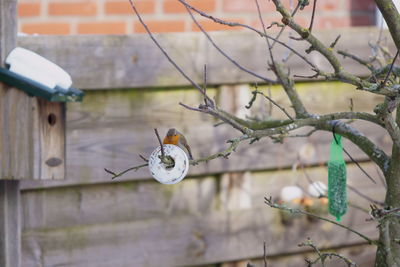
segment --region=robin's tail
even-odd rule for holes
[[[186,144],[184,146],[188,152],[189,158],[189,160],[193,160],[193,158],[190,147]]]

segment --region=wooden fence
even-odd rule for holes
[[[326,222],[310,221],[305,217],[297,218],[289,225],[282,225],[279,211],[267,207],[263,202],[265,196],[277,197],[282,186],[298,184],[307,187],[305,172],[291,167],[299,160],[306,166],[306,173],[314,180],[326,181],[327,171],[324,166],[329,154],[330,133],[317,133],[305,139],[288,138],[281,144],[275,144],[268,138],[252,145],[244,144],[227,160],[221,159],[191,167],[188,178],[174,186],[162,185],[151,179],[146,168],[131,172],[112,182],[103,168],[117,171],[142,163],[138,154],[147,155],[158,145],[152,128],[164,133],[170,126],[184,131],[196,157],[206,156],[225,147],[225,140],[239,134],[226,125],[215,127],[216,121],[206,115],[186,110],[177,104],[181,102],[194,106],[200,103],[201,97],[172,67],[146,35],[128,36],[26,36],[18,38],[18,45],[34,50],[62,66],[72,75],[76,87],[86,89],[84,102],[67,104],[67,179],[62,181],[22,181],[23,230],[22,235],[22,266],[119,266],[215,266],[220,263],[230,266],[238,266],[250,260],[261,265],[265,240],[271,266],[301,266],[304,257],[313,255],[296,245],[310,237],[320,246],[334,249],[349,256],[362,266],[372,266],[374,247],[367,246],[355,235]],[[257,80],[242,72],[218,54],[206,39],[198,33],[156,35],[175,60],[197,81],[201,82],[203,65],[208,64],[210,87],[208,91],[225,109],[242,116],[252,116],[269,109],[268,103],[258,103],[253,112],[243,108],[250,98],[251,86]],[[356,91],[352,86],[320,81],[300,83],[297,88],[310,112],[325,113],[348,109],[352,98],[355,110],[370,112],[382,99],[375,95]],[[267,72],[265,43],[260,37],[246,32],[212,33],[217,43],[241,64],[260,74],[271,75]],[[377,30],[372,28],[343,30],[338,46],[366,58],[370,53],[367,41],[376,41]],[[377,177],[379,186],[370,183],[356,166],[348,164],[348,183],[370,197],[383,200],[384,189]],[[376,223],[365,221],[369,214],[351,207],[343,222],[372,237],[377,237]],[[382,129],[369,124],[353,123],[376,143],[389,151],[392,142]],[[379,177],[377,169],[358,148],[345,141],[345,146],[353,157],[357,158],[372,176]],[[296,56],[291,56],[288,63],[292,73],[306,74],[304,65]],[[368,70],[345,58],[342,64],[352,73],[366,75]],[[284,94],[279,87],[271,87],[271,96],[279,103],[289,106]],[[367,207],[370,203],[350,190],[349,195],[352,204]],[[329,45],[340,32],[332,31],[317,33]],[[312,61],[323,69],[328,69],[326,62],[314,52],[309,55]],[[292,40],[290,44],[299,49],[307,48]],[[287,56],[287,51],[283,49],[276,52],[279,57]],[[282,116],[275,108],[271,115]]]

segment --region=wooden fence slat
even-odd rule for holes
[[[273,245],[269,250],[272,255],[283,252],[291,253],[300,251],[297,244],[310,237],[322,247],[339,246],[345,243],[349,245],[361,242],[359,238],[326,222],[308,223],[297,221],[289,227],[284,227],[276,221],[278,212],[265,207],[257,209],[205,214],[190,217],[186,216],[176,216],[139,221],[88,226],[78,226],[64,229],[25,231],[23,235],[23,266],[30,266],[41,265],[48,266],[67,265],[72,267],[139,266],[157,266],[161,263],[165,266],[172,266],[193,265],[261,257],[263,240]],[[343,223],[348,225],[352,219],[351,225],[363,233],[376,239],[377,233],[375,223],[365,222],[365,214],[353,209]],[[314,231],[317,226],[321,231]]]
[[[21,221],[21,202],[19,186],[20,184],[18,180],[0,180],[0,231],[1,235],[0,242],[0,266],[7,267],[19,267],[21,262],[21,230],[22,226]]]
[[[29,123],[29,118],[24,111],[28,110],[29,106],[18,107],[16,113],[12,106],[15,105],[14,109],[20,104],[30,104],[28,97],[23,95],[15,89],[11,89],[0,82],[0,266],[7,267],[21,267],[21,212],[20,189],[20,181],[10,179],[29,178],[32,173],[31,156],[29,149],[31,148],[30,135],[26,134]],[[17,0],[0,0],[0,67],[4,67],[5,58],[8,54],[16,45],[17,21]]]
[[[172,66],[145,34],[118,36],[113,35],[85,36],[19,36],[17,45],[30,49],[59,64],[71,74],[76,87],[84,89],[140,88],[149,87],[182,86],[190,85]],[[185,33],[173,34],[156,34],[159,41],[188,75],[200,84],[203,79],[203,68],[206,63],[209,71],[208,78],[208,84],[252,83],[258,80],[240,70],[220,55],[201,33]],[[251,70],[261,75],[272,77],[272,73],[267,73],[265,41],[259,35],[246,31],[220,32],[210,33],[218,45],[222,48],[235,60]],[[349,50],[364,58],[368,58],[371,54],[367,41],[376,41],[379,28],[355,28],[324,31],[312,31],[316,36],[320,37],[322,42],[328,45],[341,33],[341,38],[336,47]],[[288,63],[292,73],[302,75],[315,74],[306,70],[304,62],[296,56],[292,56]],[[349,59],[342,60],[346,70],[358,75],[367,75],[369,70]],[[318,66],[324,70],[330,71],[327,61],[314,51],[308,57]],[[277,60],[287,55],[287,50],[277,45],[274,51]],[[288,42],[291,46],[303,52],[309,46],[302,42]],[[287,41],[289,36],[285,33],[282,40]],[[389,36],[388,32],[384,32],[384,36]]]
[[[356,266],[369,267],[373,267],[376,251],[375,247],[367,245],[358,245],[342,248],[329,250],[329,252],[334,252],[343,255],[358,265]],[[304,253],[292,255],[284,255],[278,256],[268,257],[268,266],[291,267],[306,266],[305,259],[313,260],[317,258],[316,253],[308,252],[309,253]],[[264,266],[264,259],[250,259],[252,260],[241,261],[238,265],[236,262],[223,264],[221,267],[247,267],[247,263],[249,262],[255,266]],[[346,266],[343,260],[335,257],[326,261],[326,266]],[[273,244],[267,244],[267,251],[269,248]]]

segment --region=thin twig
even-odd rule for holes
[[[196,10],[184,1],[183,0],[179,0],[185,7],[187,10],[193,21],[200,30],[214,47],[214,48],[218,50],[218,52],[231,62],[233,64],[241,70],[262,80],[268,83],[272,83],[274,84],[277,82],[273,80],[260,75],[246,68],[241,65],[236,61],[225,53],[214,41],[211,37],[204,29],[194,16],[191,10]]]
[[[270,207],[290,212],[291,213],[297,213],[302,214],[316,218],[331,223],[349,231],[359,236],[368,242],[369,244],[374,245],[378,245],[378,243],[359,232],[349,227],[339,223],[333,220],[305,211],[299,209],[286,207],[286,206],[275,203],[272,201],[271,197],[269,198],[265,197],[265,203]]]
[[[188,81],[204,95],[210,103],[213,103],[213,101],[205,95],[201,87],[186,74],[176,63],[169,55],[166,51],[159,43],[155,38],[141,17],[133,2],[133,0],[129,0],[131,6],[134,12],[138,18],[140,23],[145,29],[147,33],[151,39],[156,45],[164,55],[167,59],[183,77]]]
[[[259,94],[266,98],[269,101],[274,105],[280,109],[291,121],[294,121],[293,117],[285,110],[286,109],[282,107],[271,98],[263,93],[263,92],[257,90],[257,87],[256,90],[251,93],[255,94]]]
[[[238,146],[241,142],[248,139],[248,136],[245,135],[241,136],[241,137],[229,140],[226,142],[230,143],[229,147],[222,151],[218,152],[206,157],[194,160],[190,160],[190,164],[192,165],[196,165],[199,163],[203,162],[207,162],[214,159],[219,158],[223,158],[228,159],[228,158],[232,152],[234,152]]]
[[[144,167],[148,166],[148,163],[140,165],[133,167],[131,167],[119,173],[116,173],[105,168],[104,169],[106,172],[114,176],[111,177],[112,180],[123,175],[124,174],[132,170],[136,171],[141,168]]]
[[[264,240],[263,247],[264,263],[264,267],[267,267],[267,260],[266,247],[266,243]]]
[[[270,118],[272,115],[273,108],[273,104],[270,100],[269,103],[269,112],[268,110],[267,114]],[[267,89],[268,91],[268,97],[271,98],[272,98],[271,88],[269,85]]]
[[[376,184],[376,181],[366,172],[364,168],[362,168],[360,164],[355,160],[345,148],[343,148],[343,150],[345,153],[356,166],[369,178],[372,182]]]
[[[145,161],[146,162],[150,161],[149,160],[145,158],[145,157],[140,154],[139,153],[139,157]]]
[[[285,138],[302,138],[309,137],[313,134],[319,130],[317,129],[313,129],[311,130],[307,133],[303,134],[289,135],[285,136]]]
[[[276,43],[277,43],[280,37],[285,29],[287,25],[284,25],[274,39],[275,39],[271,46],[271,48],[273,48],[275,44]],[[291,15],[292,18],[297,12],[300,6],[300,2],[302,1],[298,1],[298,3],[296,7],[293,11]]]
[[[382,175],[379,169],[380,168],[376,168],[377,173],[379,178],[381,181],[381,182],[385,188],[386,189],[387,189],[387,185],[385,179]]]
[[[319,76],[319,72],[315,73],[317,74],[309,75],[296,75],[298,74],[293,75],[293,77],[298,78],[313,79],[318,77]]]
[[[333,257],[337,257],[341,259],[350,267],[357,267],[357,264],[353,262],[353,261],[342,255],[337,253],[329,252],[326,253],[321,251],[313,242],[309,237],[305,242],[299,244],[298,246],[300,247],[309,246],[317,253],[318,257],[313,261],[308,260],[306,259],[308,266],[311,266],[318,263],[318,261],[322,261],[321,262],[322,267],[324,267],[326,259],[330,259]]]
[[[350,98],[350,104],[349,108],[352,113],[354,109],[354,107],[353,98]]]
[[[393,67],[397,58],[399,54],[399,50],[397,50],[395,57],[394,57],[389,70],[387,73],[387,74],[383,82],[380,86],[381,88],[385,87],[386,84],[393,69]]]
[[[332,49],[334,48],[341,37],[340,33],[330,45],[329,47]]]
[[[364,194],[360,191],[354,187],[348,184],[347,183],[347,187],[352,191],[361,197],[372,203],[382,206],[384,205],[384,203],[373,199],[368,196]]]
[[[265,37],[264,33],[256,29],[255,28],[245,24],[234,22],[229,22],[212,16],[190,5],[186,2],[183,0],[177,0],[180,2],[184,5],[198,14],[217,23],[228,26],[233,27],[241,27],[246,28],[254,32],[255,32],[261,36]],[[268,38],[281,45],[288,49],[299,57],[312,67],[312,69],[318,70],[318,67],[309,60],[294,49],[283,42],[280,41],[275,38],[268,36]]]
[[[275,62],[274,57],[272,51],[272,47],[269,41],[268,34],[267,36],[265,25],[262,16],[258,1],[259,0],[255,0],[256,5],[257,9],[258,16],[261,24],[262,26],[263,31],[267,45],[269,51],[269,55],[272,62],[272,64],[274,67],[275,70]]]
[[[343,56],[344,58],[347,57],[353,60],[366,67],[371,71],[375,71],[375,69],[371,62],[366,60],[362,59],[359,57],[355,55],[351,54],[348,52],[342,50],[338,50],[337,53]]]
[[[160,137],[157,129],[155,128],[154,130],[156,135],[161,148],[161,158],[165,158],[164,148]]]
[[[309,29],[310,34],[312,31],[312,29],[314,21],[316,8],[317,0],[314,0],[313,4],[313,8],[312,13],[310,25],[308,31]]]
[[[207,66],[205,63],[204,68],[204,76],[203,89],[204,95],[207,95]],[[208,103],[207,104],[207,100],[208,99],[204,98],[204,104],[207,105]]]

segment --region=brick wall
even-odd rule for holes
[[[20,32],[46,34],[121,34],[140,33],[144,30],[138,22],[131,9],[128,0],[20,0],[18,5],[19,21],[18,26]],[[318,2],[317,16],[315,22],[315,28],[322,28],[326,29],[342,27],[373,25],[375,21],[375,6],[373,0],[323,0]],[[177,0],[136,0],[135,2],[145,21],[153,32],[173,32],[194,31],[198,30],[185,10]],[[242,22],[259,27],[254,0],[188,0],[194,6],[212,15],[228,20]],[[266,25],[279,18],[271,1],[259,0],[264,16]],[[299,22],[307,26],[309,22],[312,7],[308,6],[305,10],[301,11],[298,17]],[[225,30],[227,27],[199,18],[206,30]],[[286,4],[290,6],[290,0],[285,0]],[[298,0],[293,0],[294,4]]]

